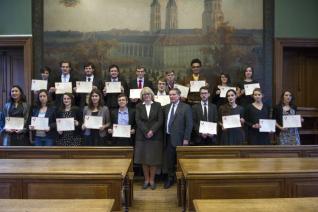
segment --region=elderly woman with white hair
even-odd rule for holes
[[[163,112],[160,103],[154,102],[154,94],[152,90],[148,87],[144,87],[141,92],[141,101],[136,107],[136,125],[137,123],[135,142],[135,156],[134,161],[138,164],[142,164],[143,171],[145,179],[143,189],[148,189],[149,185],[152,190],[156,189],[155,178],[156,171],[157,167],[161,165],[162,161],[163,143]]]

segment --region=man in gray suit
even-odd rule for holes
[[[164,187],[166,189],[170,188],[173,185],[175,177],[176,155],[176,146],[188,145],[191,135],[193,124],[192,115],[192,111],[190,106],[180,101],[180,97],[181,93],[179,89],[174,88],[169,91],[170,103],[164,107],[165,119],[165,135],[164,164],[164,173],[167,174],[167,178],[165,182]]]

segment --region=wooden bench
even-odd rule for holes
[[[127,173],[132,159],[43,159],[0,159],[0,198],[5,199],[95,199],[115,199],[114,208],[115,211],[120,211],[122,206],[122,191],[124,190],[125,209],[129,208],[126,202],[128,198],[129,189],[127,185]]]
[[[270,212],[268,211],[274,212],[278,211],[283,212],[301,212],[299,211],[308,212],[316,212],[318,207],[318,200],[317,196],[312,198],[287,198],[265,199],[242,199],[220,200],[194,200],[195,212],[209,212],[213,211],[224,212],[246,212],[250,211],[265,212]]]
[[[93,212],[111,212],[114,203],[114,199],[94,199],[72,200],[52,200],[30,199],[0,199],[0,212],[22,212],[20,211],[35,212],[76,212],[86,211]]]
[[[59,147],[55,146],[51,147],[33,147],[21,146],[17,147],[11,146],[2,146],[0,149],[0,159],[96,159],[119,158],[125,158],[133,160],[133,147]],[[133,168],[133,162],[129,165],[128,175],[128,184],[130,192],[128,201],[128,205],[131,206],[133,199],[133,179],[134,175]]]
[[[184,212],[187,207],[190,212],[194,210],[193,199],[232,199],[277,198],[304,197],[318,197],[318,158],[235,158],[233,159],[179,159],[183,175],[181,183],[182,201]]]
[[[180,189],[181,188],[180,181],[181,171],[179,161],[179,159],[186,158],[194,158],[192,159],[201,158],[276,158],[299,157],[318,157],[318,146],[314,145],[288,146],[273,145],[259,146],[250,146],[244,145],[246,146],[177,146],[177,185],[178,205],[181,206],[181,202]]]

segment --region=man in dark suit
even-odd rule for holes
[[[176,146],[188,145],[191,135],[193,124],[191,107],[185,103],[180,101],[180,97],[181,93],[179,89],[174,88],[169,91],[169,95],[171,103],[164,107],[165,119],[165,134],[166,132],[165,140],[165,146],[164,153],[165,151],[164,164],[164,173],[167,174],[167,178],[165,182],[164,187],[166,189],[170,188],[173,183],[175,178],[176,154]]]
[[[141,89],[145,87],[149,87],[150,89],[154,90],[153,83],[145,76],[146,72],[145,67],[143,66],[137,66],[136,71],[136,78],[132,79],[129,84],[129,89]],[[139,101],[140,103],[139,99],[130,99],[132,108],[133,106],[134,108]]]
[[[81,81],[92,82],[93,86],[93,89],[97,89],[102,90],[103,86],[103,82],[100,78],[95,75],[95,68],[94,64],[89,62],[90,63],[85,64],[84,67],[84,76],[79,80]],[[81,108],[88,104],[88,100],[89,94],[84,94],[80,93],[76,95],[77,101],[79,105]]]
[[[127,96],[129,95],[129,89],[126,80],[121,76],[120,75],[120,70],[118,66],[114,64],[109,67],[109,75],[106,80],[106,82],[121,82],[121,93],[107,93],[106,87],[104,84],[103,87],[104,100],[106,107],[107,105],[110,110],[110,111],[114,110],[118,108],[118,104],[117,99],[118,101],[118,96],[123,93]]]
[[[202,75],[201,70],[202,64],[200,60],[198,59],[193,59],[191,62],[191,68],[192,72],[191,75],[187,76],[184,80],[183,84],[186,86],[190,87],[190,81],[201,81],[205,80],[206,82],[206,86],[208,86],[208,84],[206,79],[207,78]],[[187,99],[187,102],[191,105],[193,105],[200,102],[200,96],[199,92],[189,92]]]
[[[216,135],[208,134],[203,134],[199,133],[200,121],[212,122],[217,123],[217,110],[216,105],[213,104],[208,102],[210,95],[209,90],[210,89],[206,86],[200,88],[200,92],[201,102],[197,104],[193,105],[192,109],[193,115],[193,121],[194,127],[191,142],[195,145],[211,145],[216,144]]]
[[[133,146],[134,144],[134,138],[136,126],[135,117],[135,110],[127,107],[128,101],[128,97],[124,94],[123,93],[118,95],[118,106],[120,107],[111,111],[111,122],[112,124],[131,125],[131,133],[130,131],[131,136],[130,138],[126,138],[112,137],[111,140],[112,145],[121,146]],[[112,134],[112,126],[108,131],[109,134]]]
[[[49,84],[49,93],[51,94],[52,100],[54,100],[56,106],[59,107],[62,101],[62,95],[60,94],[55,94],[56,89],[55,87],[55,83],[58,82],[71,82],[72,84],[72,88],[75,88],[77,79],[71,72],[72,71],[71,62],[69,61],[62,61],[61,60],[60,65],[61,74],[51,78]]]
[[[176,85],[175,74],[174,70],[167,70],[165,73],[166,88],[167,92],[173,88],[174,88],[175,83]]]

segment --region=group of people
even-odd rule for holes
[[[282,121],[283,115],[293,115],[297,113],[297,108],[294,103],[294,97],[290,91],[283,91],[280,103],[272,109],[263,103],[263,93],[261,88],[254,89],[252,95],[245,95],[244,85],[257,83],[253,78],[253,68],[247,67],[244,72],[244,80],[236,85],[236,89],[228,89],[224,98],[221,98],[220,87],[232,87],[230,75],[223,73],[219,76],[220,81],[213,89],[200,71],[202,65],[200,59],[192,59],[191,64],[192,74],[180,83],[188,87],[191,81],[206,80],[206,85],[201,87],[198,92],[190,92],[187,98],[181,96],[181,92],[176,86],[175,74],[172,70],[165,72],[165,77],[159,79],[155,89],[152,82],[145,77],[145,67],[140,66],[136,67],[136,77],[127,83],[121,75],[118,65],[111,65],[106,82],[121,82],[121,93],[108,93],[104,81],[94,75],[96,69],[92,63],[84,65],[85,77],[78,79],[71,71],[71,63],[63,60],[60,64],[61,74],[56,77],[52,77],[48,68],[41,69],[42,79],[48,80],[48,88],[40,90],[35,92],[35,102],[31,107],[27,102],[23,91],[19,85],[12,86],[9,100],[4,106],[0,119],[3,145],[30,145],[30,140],[37,146],[50,146],[54,145],[67,146],[83,146],[131,145],[135,148],[134,163],[142,165],[145,180],[143,185],[144,189],[149,188],[156,189],[155,176],[159,166],[166,175],[165,188],[169,188],[175,181],[176,146],[189,145],[238,145],[242,144],[263,145],[271,144],[271,132],[260,132],[259,119],[276,119],[278,144],[300,144],[299,134],[297,128],[283,128]],[[22,130],[8,129],[4,128],[6,117],[22,117],[25,121],[25,126]],[[74,131],[57,131],[57,118],[74,118]],[[130,138],[113,137],[113,124],[130,125]],[[223,128],[222,116],[236,115],[240,116],[241,127],[231,128]],[[31,117],[47,117],[49,126],[47,130],[35,130],[31,123]],[[102,126],[98,129],[91,129],[85,126],[85,116],[95,116],[102,117]],[[55,82],[72,82],[74,93],[56,94]],[[200,133],[200,121],[213,122],[218,124],[217,134],[209,133]],[[93,86],[92,91],[88,94],[76,93],[76,81],[92,82]],[[129,89],[141,88],[140,99],[129,99]],[[168,95],[171,102],[163,106],[155,100],[155,96]]]

